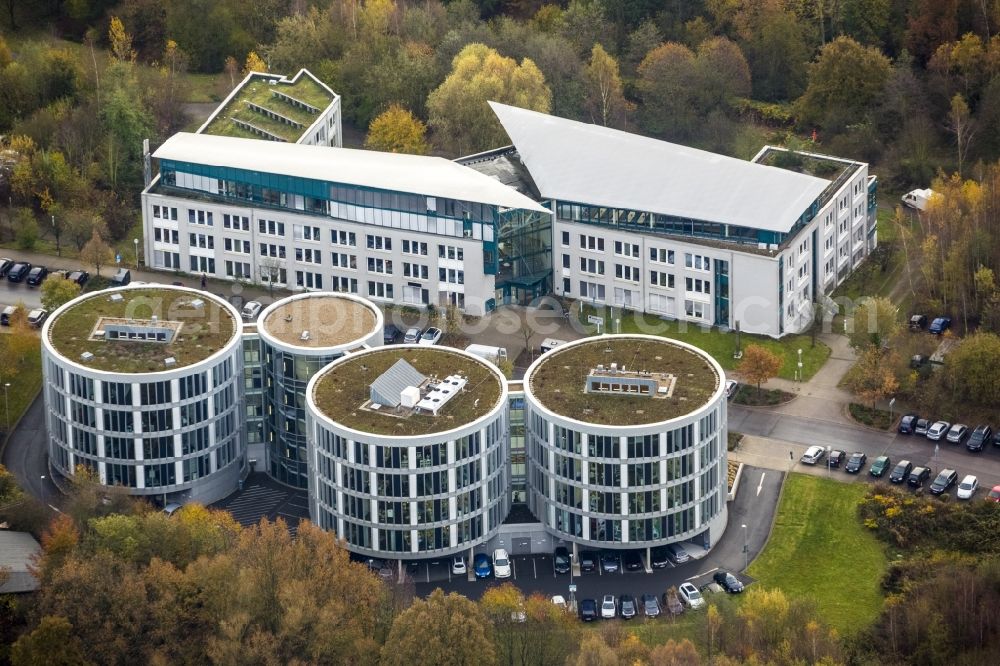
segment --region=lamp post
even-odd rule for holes
[[[8,390],[10,386],[10,383],[5,383],[4,386],[5,412],[5,432],[9,431],[9,409]]]
[[[802,360],[802,349],[800,348],[797,350],[798,354],[798,362],[797,366],[798,370],[798,381],[801,382],[803,381],[802,372],[803,365]]]
[[[745,557],[745,561],[744,572],[748,569],[749,547],[748,542],[748,532],[746,523],[741,525],[744,535],[744,544],[743,549]]]
[[[137,238],[133,239],[133,240],[135,251],[136,270],[138,271],[139,269],[139,263],[138,246],[139,242]]]
[[[828,478],[831,474],[831,460],[830,456],[832,447],[828,444],[826,447],[826,452],[828,472]]]
[[[41,489],[42,501],[45,505],[46,496],[45,485],[46,475],[40,475],[41,485]]]

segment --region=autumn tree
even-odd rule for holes
[[[742,50],[746,55],[752,74],[754,98],[770,102],[789,101],[799,96],[805,86],[806,68],[811,50],[806,40],[804,28],[796,14],[782,0],[763,0],[759,2],[717,2],[707,3],[713,12],[721,11],[728,16],[717,16],[717,20],[730,23]]]
[[[110,263],[114,257],[114,253],[112,249],[101,236],[96,228],[92,232],[90,240],[84,245],[80,252],[80,259],[88,265],[94,265],[96,276],[100,276],[101,267]]]
[[[760,394],[761,385],[775,376],[780,372],[783,362],[780,356],[760,345],[750,344],[744,349],[742,358],[737,369],[744,380],[756,386],[758,395]]]
[[[590,61],[585,70],[585,81],[586,85],[585,104],[592,122],[623,129],[626,124],[627,103],[624,97],[618,63],[615,58],[608,54],[600,44],[594,44]]]
[[[848,336],[851,345],[856,351],[861,352],[871,347],[881,350],[894,335],[898,332],[900,327],[898,307],[887,298],[882,297],[865,298],[853,312]]]
[[[367,149],[387,152],[423,155],[429,153],[429,146],[426,139],[426,126],[408,110],[397,104],[393,104],[388,109],[372,120],[365,143]]]
[[[381,663],[387,666],[459,666],[465,664],[479,664],[490,666],[498,662],[490,624],[479,607],[465,596],[455,593],[446,594],[440,589],[436,589],[427,598],[415,600],[412,606],[396,617],[383,648]]]
[[[58,616],[44,616],[34,630],[21,636],[10,648],[10,658],[12,666],[87,666],[94,663],[85,658],[82,644],[78,636],[74,633],[72,625],[66,618]]]
[[[642,101],[639,111],[640,120],[645,130],[672,140],[680,140],[690,137],[695,131],[698,115],[693,103],[694,92],[697,88],[697,72],[694,52],[680,43],[668,42],[648,53],[639,66],[636,86]]]
[[[947,129],[954,137],[957,156],[957,166],[958,176],[962,175],[965,158],[975,135],[975,126],[971,116],[969,107],[965,99],[960,93],[956,93],[952,99],[947,119]]]
[[[878,402],[894,394],[899,389],[899,383],[893,369],[895,362],[894,353],[873,345],[869,345],[862,351],[856,364],[850,369],[845,377],[845,383],[864,403],[870,405],[874,411]]]
[[[1000,366],[1000,337],[994,333],[978,332],[961,341],[959,345],[949,352],[943,374],[943,380],[949,393],[956,402],[984,406],[1000,404],[1000,377],[996,371]]]
[[[474,43],[464,47],[454,58],[451,72],[442,84],[428,96],[429,125],[434,129],[436,140],[452,153],[463,154],[500,146],[508,142],[506,135],[486,102],[493,101],[547,113],[551,109],[552,95],[543,75],[534,62],[526,58],[519,65],[513,60],[482,44]]]
[[[247,55],[242,73],[244,77],[252,72],[267,72],[268,68],[264,60],[254,51],[250,51]]]
[[[68,302],[80,294],[81,288],[79,284],[64,277],[59,275],[54,275],[45,280],[40,287],[41,299],[41,303],[44,308],[51,312],[63,304]]]

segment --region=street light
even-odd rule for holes
[[[45,486],[46,475],[40,475],[41,484],[41,488],[42,500],[43,504],[45,504],[46,497]]]
[[[9,431],[9,411],[8,390],[10,386],[10,383],[5,383],[4,386],[5,410],[5,432]]]
[[[139,269],[139,262],[138,247],[139,241],[136,237],[133,241],[135,250],[136,268],[137,272]]]
[[[745,562],[744,573],[748,568],[749,549],[748,542],[748,533],[746,524],[741,524],[744,534],[744,544],[743,549],[745,557]]]
[[[800,348],[797,350],[798,354],[798,381],[801,382],[803,381],[802,372],[803,365],[802,360],[802,349]]]

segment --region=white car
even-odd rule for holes
[[[926,437],[933,441],[940,441],[951,427],[950,423],[943,421],[937,421],[927,430]]]
[[[419,343],[421,345],[437,345],[441,339],[443,333],[440,328],[430,327],[423,334],[420,338]]]
[[[42,308],[38,308],[30,311],[27,318],[28,324],[35,328],[40,328],[48,316],[48,311]]]
[[[243,305],[241,313],[242,319],[247,322],[252,322],[256,320],[262,308],[262,303],[255,301],[250,301]]]
[[[614,619],[617,614],[617,607],[614,595],[606,594],[603,598],[601,606],[601,617],[604,619]]]
[[[684,603],[693,609],[697,609],[703,607],[705,603],[704,599],[696,587],[688,581],[680,585],[678,589],[679,596]]]
[[[421,335],[421,329],[413,327],[408,329],[405,334],[404,339],[404,343],[411,344],[418,343],[420,339]]]
[[[494,551],[493,555],[494,577],[498,579],[510,577],[512,573],[510,560],[507,551],[501,548]]]
[[[971,499],[972,497],[978,489],[978,478],[974,475],[966,475],[958,486],[957,495],[958,499]]]
[[[551,597],[552,603],[562,610],[567,610],[568,606],[566,601],[564,597],[560,595],[555,595]]]
[[[451,570],[453,575],[467,575],[467,570],[466,563],[463,556],[455,555],[452,561],[452,566]]]
[[[727,380],[725,386],[725,391],[727,399],[731,399],[735,394],[738,388],[739,384],[736,380]]]
[[[801,458],[801,462],[805,464],[814,465],[822,459],[825,453],[824,447],[815,445],[808,448]]]

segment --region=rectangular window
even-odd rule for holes
[[[391,241],[392,239],[388,237],[378,236],[370,234],[366,236],[367,248],[382,251],[391,251],[392,247]]]

